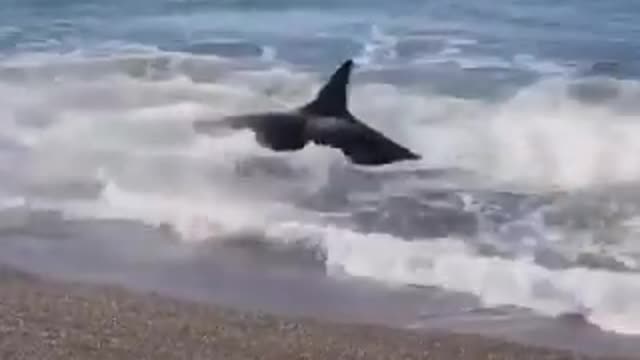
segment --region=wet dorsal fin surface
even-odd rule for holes
[[[325,85],[321,89],[318,93],[315,99],[303,107],[302,111],[311,114],[323,116],[343,116],[348,114],[347,103],[347,89],[353,65],[353,60],[349,59],[342,64],[334,73]]]

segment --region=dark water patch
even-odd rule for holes
[[[604,195],[584,194],[583,196],[578,195],[560,198],[550,207],[545,211],[544,216],[545,223],[550,226],[556,226],[574,230],[598,229],[613,228],[639,213],[640,208],[640,204],[639,200],[631,198],[619,198],[613,195]]]
[[[259,156],[253,156],[240,161],[235,164],[235,172],[238,176],[243,177],[253,178],[257,176],[261,177],[266,176],[275,178],[295,180],[296,179],[300,179],[310,175],[307,169],[294,166],[286,159],[281,157]]]
[[[24,153],[28,151],[28,147],[20,142],[16,139],[10,136],[6,135],[0,134],[0,150],[1,152],[0,156],[4,155],[8,155],[15,156],[16,154],[20,154]]]
[[[636,270],[628,267],[627,265],[620,261],[612,257],[605,254],[585,253],[580,253],[575,262],[577,266],[583,266],[590,269],[602,269],[614,271],[619,272],[632,272]]]
[[[71,180],[69,181],[59,182],[37,183],[25,184],[23,190],[31,196],[35,196],[41,199],[57,200],[80,199],[97,199],[101,195],[106,183],[96,180],[79,180],[75,181]]]
[[[304,240],[284,243],[279,239],[270,239],[264,233],[251,233],[227,234],[222,237],[203,242],[197,246],[197,256],[202,259],[215,259],[221,254],[225,257],[230,256],[234,258],[234,267],[240,267],[245,271],[261,271],[261,269],[299,271],[303,269],[307,271],[312,271],[324,274],[326,254],[320,246],[314,246]]]
[[[358,74],[358,81],[366,83],[384,83],[402,87],[426,88],[436,92],[436,93],[471,99],[493,99],[511,96],[516,90],[534,83],[540,77],[537,73],[514,68],[503,68],[479,65],[472,68],[465,68],[453,61],[421,64],[409,67],[387,68],[371,70],[363,69]]]
[[[604,54],[609,59],[608,62],[615,62],[619,64],[631,63],[636,62],[640,55],[640,47],[627,41],[619,41],[615,40],[609,41],[594,41],[594,39],[587,37],[581,38],[574,38],[569,42],[563,39],[556,40],[548,39],[543,43],[543,51],[547,58],[554,58],[563,61],[592,61],[595,59],[602,59]],[[606,66],[598,65],[595,70],[604,70],[608,67],[611,71],[611,66]]]
[[[68,232],[64,225],[64,219],[63,215],[60,211],[52,210],[37,210],[19,206],[7,208],[0,210],[0,237],[13,235],[22,236],[40,236],[60,239],[68,236]]]
[[[584,75],[589,76],[597,76],[601,75],[608,76],[614,76],[621,73],[622,68],[622,64],[616,61],[598,61],[590,66],[584,71]]]
[[[21,27],[9,26],[0,26],[0,51],[4,52],[9,51],[16,48],[16,47],[22,40],[24,36],[23,30]]]
[[[398,56],[402,58],[415,58],[429,54],[435,54],[440,52],[447,47],[447,42],[443,39],[431,39],[409,38],[404,39],[400,39],[395,46],[395,50]]]
[[[535,263],[545,268],[555,270],[567,269],[575,266],[577,264],[566,256],[559,253],[551,249],[545,248],[536,248],[533,255],[533,259]]]
[[[302,69],[324,72],[335,70],[335,63],[345,59],[355,57],[361,52],[363,44],[349,37],[329,36],[318,36],[302,37],[300,36],[284,37],[272,40],[269,44],[276,49],[278,59],[283,61],[301,66]]]
[[[161,47],[162,50],[172,51],[177,50],[199,55],[214,55],[231,58],[260,57],[265,53],[262,46],[246,41],[219,41],[211,40],[192,43],[174,48],[172,47]]]
[[[330,167],[326,184],[315,192],[301,199],[298,204],[307,208],[323,211],[338,211],[349,209],[349,205],[358,198],[362,197],[366,198],[383,199],[380,194],[384,192],[384,187],[407,183],[413,181],[422,184],[411,195],[424,200],[430,200],[434,203],[443,200],[457,202],[459,198],[454,191],[443,192],[436,189],[430,189],[427,183],[431,181],[438,181],[446,179],[453,179],[473,177],[473,173],[455,168],[440,168],[411,170],[375,171],[364,170],[357,167],[336,165]],[[364,204],[368,206],[377,206],[370,204]]]
[[[570,84],[568,89],[569,91],[569,95],[578,100],[585,103],[598,104],[603,104],[614,100],[620,96],[621,90],[619,84],[601,78],[597,79],[592,79],[575,82]]]

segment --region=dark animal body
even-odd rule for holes
[[[339,149],[351,162],[362,165],[381,165],[404,160],[415,160],[420,159],[419,155],[389,139],[378,131],[366,125],[350,113],[347,106],[347,88],[353,64],[353,60],[347,60],[337,70],[319,92],[314,100],[299,108],[285,112],[273,112],[228,116],[218,121],[197,122],[193,125],[197,131],[214,132],[222,128],[241,129],[250,129],[255,133],[258,143],[275,151],[294,151],[302,149],[310,142]]]

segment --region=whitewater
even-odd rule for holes
[[[555,318],[577,314],[602,331],[627,336],[640,335],[640,162],[639,81],[634,70],[640,43],[630,38],[639,27],[623,15],[630,9],[581,5],[582,18],[565,8],[504,2],[502,10],[481,3],[454,7],[405,1],[392,5],[351,2],[340,4],[210,4],[206,2],[142,1],[118,6],[87,2],[68,2],[59,8],[35,2],[27,4],[8,1],[15,6],[0,16],[0,254],[0,261],[45,272],[90,278],[106,277],[124,282],[146,264],[198,260],[205,250],[247,246],[258,252],[286,252],[287,262],[296,257],[321,268],[325,277],[361,279],[392,288],[434,289],[465,300],[453,312],[460,317],[491,308],[513,318],[526,313]],[[354,166],[336,150],[312,145],[296,153],[274,153],[257,145],[251,133],[242,131],[213,137],[195,133],[192,123],[247,111],[280,110],[302,104],[312,97],[338,64],[349,56],[356,60],[350,91],[351,110],[360,119],[422,155],[422,160],[372,168]],[[600,32],[578,32],[586,16],[598,10],[607,19],[592,24]],[[410,326],[428,326],[429,320],[415,319]],[[173,238],[172,244],[148,239]]]

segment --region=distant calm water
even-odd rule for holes
[[[0,261],[50,272],[126,280],[150,270],[144,267],[189,256],[192,246],[250,237],[258,243],[296,249],[286,256],[318,263],[332,277],[337,273],[400,285],[419,285],[475,298],[477,308],[501,309],[505,315],[526,311],[544,315],[580,314],[603,330],[640,335],[640,160],[640,3],[629,1],[480,0],[476,1],[351,0],[329,1],[234,1],[122,0],[102,1],[0,0],[0,209]],[[298,153],[275,154],[259,147],[248,132],[211,138],[194,134],[191,121],[245,111],[280,109],[307,101],[335,67],[351,56],[358,62],[351,86],[351,108],[360,118],[425,156],[423,161],[365,170],[346,163],[337,151],[312,146]],[[167,235],[181,246],[166,245]],[[466,314],[467,304],[453,311]]]

